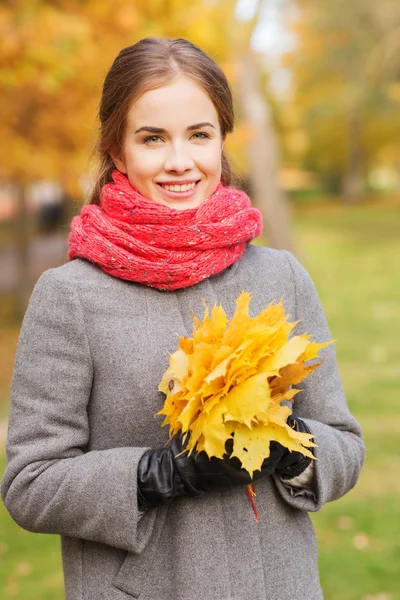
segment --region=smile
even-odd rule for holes
[[[179,185],[175,184],[174,185],[162,184],[158,184],[163,188],[169,191],[174,192],[186,192],[193,189],[196,185],[196,182],[191,182],[193,183]]]

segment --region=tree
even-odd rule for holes
[[[296,252],[295,246],[291,233],[289,204],[279,184],[280,152],[271,103],[266,92],[268,83],[259,55],[251,49],[251,37],[260,17],[260,14],[265,2],[259,1],[256,5],[253,17],[240,28],[240,36],[233,26],[228,27],[228,42],[231,55],[234,59],[236,67],[234,75],[234,82],[237,93],[238,107],[241,115],[240,124],[241,141],[246,150],[245,156],[242,152],[242,164],[246,164],[246,171],[250,179],[255,202],[263,215],[264,230],[269,245],[276,248],[284,248]]]
[[[298,9],[297,18],[292,24],[298,45],[286,58],[286,64],[293,72],[293,102],[301,114],[301,130],[309,139],[308,149],[303,155],[303,164],[318,171],[327,182],[338,182],[344,195],[351,201],[359,199],[363,191],[365,178],[369,168],[379,163],[386,153],[386,149],[396,143],[400,132],[399,103],[392,90],[399,77],[398,61],[400,57],[400,5],[392,0],[383,0],[379,4],[369,0],[355,0],[350,3],[340,0],[331,1],[299,0],[295,3]]]
[[[243,113],[250,134],[248,139],[249,169],[256,199],[263,214],[263,220],[269,243],[272,247],[288,249],[294,252],[294,247],[290,230],[290,224],[289,205],[279,184],[279,177],[280,158],[278,142],[270,108],[263,97],[260,88],[260,80],[256,58],[252,52],[248,51],[241,58],[240,87],[240,94]]]
[[[234,66],[241,61],[239,52],[248,48],[255,19],[250,23],[240,23],[235,18],[236,0],[193,0],[189,3],[182,0],[139,0],[133,3],[117,0],[109,3],[98,0],[5,0],[0,7],[0,136],[8,143],[2,145],[0,152],[0,180],[12,181],[19,185],[22,207],[26,186],[42,177],[58,180],[70,196],[80,196],[82,177],[88,168],[88,159],[97,131],[96,113],[103,80],[111,62],[121,48],[149,35],[188,38],[205,50],[224,68],[235,88],[237,72]],[[267,218],[267,232],[271,223],[268,237],[275,245],[286,245],[287,241],[279,242],[273,232],[279,219]],[[265,193],[256,197],[260,208],[268,211],[270,197],[265,183]],[[234,157],[240,146],[241,128],[239,124],[237,137],[233,136],[229,146]],[[271,129],[272,123],[267,120],[263,127]]]

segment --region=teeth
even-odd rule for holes
[[[190,190],[194,188],[196,184],[193,181],[193,183],[181,185],[163,185],[164,188],[169,191],[178,192],[185,192]]]

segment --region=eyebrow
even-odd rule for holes
[[[167,133],[166,129],[149,126],[143,126],[134,132],[134,134],[136,134],[142,131],[145,131],[156,134],[163,134]],[[188,126],[186,130],[189,131],[202,128],[207,126],[211,127],[215,129],[214,125],[208,122],[203,122]]]

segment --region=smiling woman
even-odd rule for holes
[[[315,535],[308,513],[345,494],[356,482],[365,454],[359,426],[348,410],[338,372],[333,343],[326,348],[323,364],[302,383],[292,415],[283,409],[283,425],[317,438],[314,460],[275,442],[262,446],[261,468],[252,474],[257,483],[257,508],[251,493],[253,480],[233,452],[232,433],[221,456],[209,458],[204,451],[187,455],[186,441],[178,433],[170,440],[158,414],[166,398],[157,390],[179,336],[189,338],[193,327],[191,314],[200,315],[206,305],[221,304],[230,319],[243,289],[253,294],[252,309],[257,312],[282,298],[285,311],[300,323],[295,334],[314,334],[318,342],[331,339],[320,301],[309,275],[290,253],[249,244],[262,230],[261,215],[244,192],[231,185],[231,172],[222,148],[233,127],[232,94],[224,73],[203,51],[188,41],[147,38],[119,52],[105,80],[100,108],[99,175],[90,200],[71,222],[68,264],[45,272],[36,285],[21,330],[12,386],[6,471],[1,490],[5,505],[18,524],[31,531],[61,535],[67,600],[249,600],[321,600]],[[267,412],[269,399],[264,382],[255,392]],[[211,361],[209,346],[199,344],[203,361]],[[199,362],[196,379],[205,378]],[[231,385],[239,385],[240,369]],[[219,368],[222,348],[216,351]]]
[[[105,80],[99,114],[101,125],[101,132],[97,147],[100,160],[100,172],[91,197],[90,202],[98,205],[103,185],[112,181],[112,173],[115,166],[127,175],[141,193],[150,192],[150,198],[175,208],[197,207],[213,191],[220,180],[225,185],[231,184],[231,169],[223,150],[224,139],[233,129],[234,118],[232,94],[224,73],[204,52],[186,40],[163,40],[155,38],[147,38],[133,46],[123,49],[114,62]],[[167,196],[158,184],[181,185],[186,182],[197,184],[194,193],[187,198]],[[133,161],[142,166],[147,183],[145,188]],[[143,152],[142,146],[151,147],[151,154]]]
[[[217,111],[209,96],[199,84],[189,77],[178,74],[170,84],[146,92],[135,101],[128,112],[122,146],[118,154],[112,153],[113,160],[119,171],[127,175],[129,181],[139,192],[149,199],[177,209],[193,208],[199,206],[215,190],[221,179],[221,159],[223,143]]]

